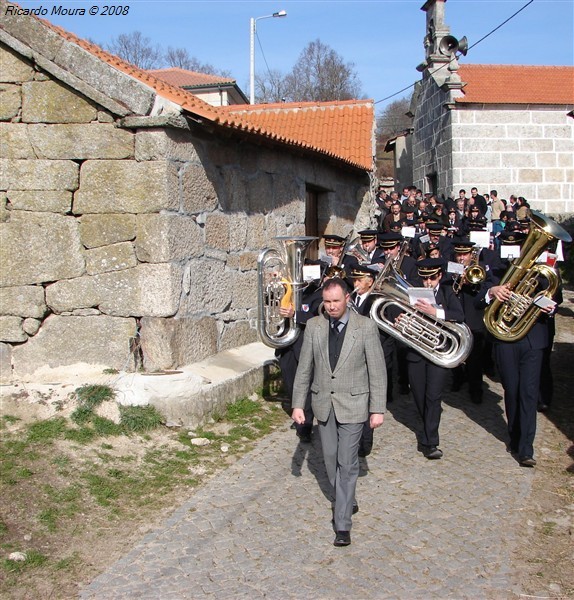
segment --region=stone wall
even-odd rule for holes
[[[6,47],[0,45],[0,236],[0,373],[2,381],[31,379],[47,369],[83,364],[98,368],[164,370],[195,362],[220,351],[256,341],[256,332],[250,325],[256,314],[256,258],[261,249],[269,246],[274,235],[305,235],[305,196],[308,185],[320,192],[319,233],[351,229],[360,206],[370,203],[368,175],[308,154],[304,155],[230,136],[228,132],[204,129],[190,121],[185,129],[131,124],[72,89]]]
[[[453,98],[461,92],[441,89],[431,74],[425,73],[420,89],[414,122],[413,161],[413,183],[427,192],[428,188],[425,177],[437,173],[438,193],[457,198],[459,189],[466,189],[469,196],[471,187],[475,186],[483,193],[497,188],[499,197],[507,198],[512,194],[525,197],[533,208],[560,218],[574,213],[574,119],[568,116],[566,107],[514,107],[456,104]]]
[[[418,91],[418,97],[413,127],[414,131],[412,144],[413,184],[426,192],[431,190],[427,182],[427,178],[436,174],[437,192],[448,196],[453,186],[451,120],[451,112],[445,109],[445,101],[448,96],[436,85],[431,77],[425,73],[425,78]]]
[[[574,119],[568,116],[565,107],[541,107],[531,106],[522,108],[488,107],[477,108],[458,105],[452,115],[453,127],[453,183],[469,191],[473,184],[483,191],[496,188],[500,197],[507,198],[512,194],[527,198],[532,208],[554,215],[561,215],[574,212]]]

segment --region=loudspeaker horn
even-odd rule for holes
[[[442,38],[439,45],[439,51],[443,54],[448,56],[455,53],[459,51],[464,55],[466,55],[468,48],[468,42],[466,36],[462,37],[460,41],[453,36],[447,35]]]

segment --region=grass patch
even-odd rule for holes
[[[83,562],[78,552],[74,552],[71,556],[61,559],[54,564],[54,569],[58,571],[63,570],[70,570],[77,567],[81,566]]]
[[[13,424],[21,420],[20,418],[10,415],[2,415],[0,418],[0,430],[4,429],[9,425]]]
[[[56,439],[60,439],[63,438],[68,428],[65,417],[58,417],[56,418],[32,423],[28,428],[27,441],[35,444],[49,443]]]
[[[246,398],[242,398],[231,404],[227,407],[225,419],[231,421],[244,420],[256,414],[260,409],[260,402]]]
[[[49,583],[54,598],[73,597],[87,559],[84,549],[90,552],[92,545],[103,555],[110,540],[117,544],[119,536],[136,529],[157,517],[158,511],[170,510],[186,494],[185,490],[201,485],[204,479],[228,464],[232,455],[238,455],[249,449],[255,440],[285,421],[286,415],[264,400],[241,399],[219,414],[223,424],[211,424],[195,431],[212,442],[206,446],[193,446],[187,430],[160,427],[165,418],[153,407],[120,407],[120,425],[94,413],[94,396],[88,394],[86,404],[78,406],[74,421],[60,416],[11,431],[3,431],[0,441],[0,483],[6,490],[5,514],[17,515],[17,520],[0,521],[0,546],[3,550],[0,562],[0,597],[13,597],[25,573],[26,597],[41,597]],[[40,540],[45,556],[22,545],[22,530],[11,523],[25,523],[33,541]],[[28,550],[25,561],[11,561],[6,558],[9,552]],[[220,446],[224,443],[230,447],[224,454]]]
[[[48,560],[46,556],[35,550],[26,551],[26,557],[24,561],[18,561],[7,559],[5,559],[0,563],[5,570],[12,573],[18,573],[31,568],[37,568],[45,564]]]
[[[163,417],[155,407],[151,406],[120,406],[121,425],[126,433],[141,433],[150,431],[161,425],[163,421]]]
[[[95,408],[103,402],[107,400],[111,400],[114,398],[115,394],[114,390],[109,386],[103,385],[85,385],[75,390],[75,393],[79,406],[87,407],[93,410]]]

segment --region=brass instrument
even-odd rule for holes
[[[406,281],[395,269],[391,262],[381,272],[375,282],[372,293],[377,296],[371,305],[370,316],[380,329],[418,352],[436,365],[446,368],[454,368],[466,360],[472,348],[473,335],[465,323],[454,323],[435,318],[415,309],[410,304],[407,289],[408,285]],[[396,317],[401,314],[400,322],[396,323]]]
[[[262,251],[258,258],[258,313],[257,328],[260,339],[265,344],[273,348],[282,348],[290,345],[295,342],[300,333],[300,329],[297,325],[295,317],[288,319],[280,315],[279,309],[292,305],[295,311],[301,310],[301,294],[306,284],[303,279],[303,268],[305,255],[310,244],[318,238],[302,236],[300,237],[279,237],[273,238],[282,244],[280,250],[269,248]]]
[[[465,284],[477,285],[483,282],[486,278],[486,271],[479,263],[479,259],[482,247],[478,246],[474,246],[471,251],[471,256],[469,264],[465,268],[462,274],[455,279],[453,283],[453,291],[458,295]]]
[[[360,237],[357,237],[351,240],[351,234],[349,234],[346,239],[345,244],[340,256],[340,262],[342,262],[346,254],[353,256],[359,261],[359,264],[368,264],[370,261],[367,253],[363,249],[360,242]],[[321,285],[325,279],[337,277],[345,280],[349,275],[346,271],[344,267],[337,265],[329,265],[325,270],[322,276]]]
[[[345,247],[343,254],[348,254],[355,257],[358,261],[360,265],[368,265],[370,262],[369,254],[364,250],[362,246],[360,237],[356,237],[349,242]]]
[[[560,283],[559,277],[554,268],[536,262],[542,253],[550,244],[559,240],[566,242],[572,242],[570,234],[554,221],[537,211],[532,211],[530,230],[521,248],[520,256],[513,261],[501,280],[499,285],[506,285],[512,292],[511,296],[505,303],[495,299],[485,309],[484,322],[488,331],[499,340],[510,342],[522,339],[535,323],[542,309],[533,302],[541,295],[552,298]],[[547,285],[543,285],[546,279]]]
[[[405,238],[401,243],[400,249],[396,256],[392,259],[391,266],[398,274],[403,275],[401,268],[404,258],[407,254],[409,249],[410,243],[410,238]]]

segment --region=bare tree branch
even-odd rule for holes
[[[160,68],[163,64],[163,53],[159,46],[152,46],[150,38],[145,37],[138,30],[128,34],[120,34],[118,37],[113,39],[106,49],[112,53],[144,70]]]

